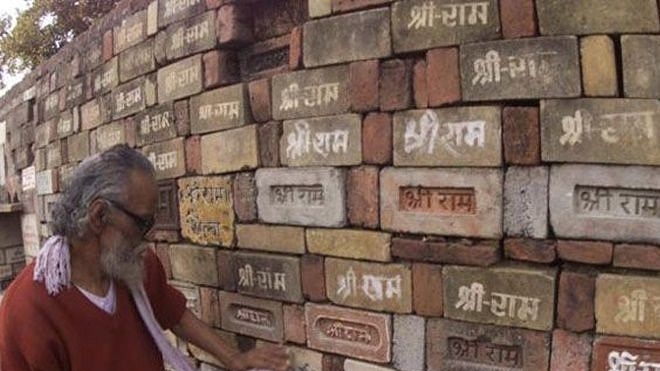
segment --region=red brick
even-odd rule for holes
[[[353,226],[358,226],[366,228],[378,228],[379,218],[379,201],[378,192],[374,191],[379,189],[379,168],[374,166],[361,166],[359,167],[351,168],[348,173],[346,186],[348,215],[349,224]]]
[[[415,63],[413,70],[413,91],[415,106],[418,108],[428,108],[428,98],[427,75],[426,60],[420,60]]]
[[[353,10],[390,3],[392,0],[332,0],[332,11],[333,13],[350,11]]]
[[[218,276],[219,288],[223,290],[230,291],[236,291],[236,284],[233,271],[234,264],[233,261],[233,256],[232,252],[225,250],[219,249],[216,253],[217,268]]]
[[[524,238],[510,238],[504,240],[504,253],[507,258],[524,261],[543,263],[552,263],[556,258],[555,242],[551,240],[539,240]]]
[[[260,167],[280,167],[279,148],[279,140],[282,134],[282,126],[280,122],[276,121],[272,121],[258,126],[258,139],[260,163]]]
[[[237,58],[235,53],[230,51],[224,51],[214,50],[203,54],[204,87],[207,89],[219,86],[232,84],[238,82],[240,79],[240,75]]]
[[[443,316],[443,297],[438,293],[442,293],[442,267],[438,265],[419,263],[413,263],[412,268],[413,302],[414,310],[416,314],[424,316]]]
[[[500,14],[502,27],[502,31],[504,38],[516,38],[528,36],[534,36],[536,33],[536,24],[534,10],[534,4],[533,0],[500,0]]]
[[[169,245],[165,243],[155,243],[155,251],[163,267],[165,272],[168,279],[172,279],[172,274],[170,261],[169,254]]]
[[[380,110],[385,111],[402,110],[410,107],[412,102],[412,66],[410,61],[398,59],[393,59],[381,63],[380,67],[379,94]]]
[[[112,29],[110,29],[103,34],[102,54],[102,58],[103,62],[106,62],[113,58],[113,33]]]
[[[613,244],[609,242],[585,241],[561,240],[557,240],[557,252],[560,259],[566,261],[590,264],[604,265],[612,263],[613,251]]]
[[[660,246],[644,245],[621,244],[614,247],[613,261],[613,265],[617,267],[642,269],[660,271]]]
[[[271,89],[270,82],[267,78],[250,82],[248,86],[251,110],[253,119],[257,122],[265,122],[271,119]]]
[[[218,294],[218,290],[214,288],[206,287],[200,287],[200,298],[201,316],[201,320],[211,326],[216,327],[221,327],[220,308]]]
[[[322,371],[344,371],[344,366],[345,358],[337,355],[329,354],[323,354],[322,359]]]
[[[298,26],[293,28],[290,35],[289,54],[289,70],[295,70],[299,69],[302,65],[302,27]]]
[[[252,42],[254,38],[252,33],[250,9],[247,6],[235,4],[228,4],[219,8],[216,19],[216,29],[219,43],[221,47],[239,48]]]
[[[492,265],[500,260],[499,245],[498,241],[490,240],[475,241],[463,240],[458,242],[448,241],[427,241],[409,238],[392,238],[391,252],[393,256],[408,260],[467,265],[486,266]]]
[[[459,65],[458,52],[458,48],[440,48],[427,51],[426,57],[427,80],[428,98],[428,104],[432,107],[453,103],[461,100]]]
[[[608,370],[625,370],[625,368],[615,367],[609,367],[609,355],[612,351],[623,352],[627,352],[635,356],[639,357],[639,361],[656,362],[660,359],[660,341],[656,340],[641,339],[625,337],[609,336],[600,336],[593,342],[592,363],[591,371]],[[640,366],[640,368],[635,367],[634,370],[646,370]]]
[[[201,138],[198,134],[185,139],[184,147],[185,149],[186,171],[189,175],[197,174],[201,174]]]
[[[352,111],[363,112],[374,110],[379,107],[379,64],[378,60],[370,60],[351,63],[349,66],[350,82],[349,90],[351,99]]]
[[[304,307],[300,305],[284,305],[283,308],[284,336],[284,340],[300,344],[306,344],[306,337],[305,316]]]
[[[305,298],[311,301],[318,302],[327,300],[325,288],[324,267],[324,260],[322,256],[308,254],[301,257],[301,274],[302,288]]]
[[[541,163],[540,148],[540,133],[537,107],[505,107],[502,112],[503,128],[504,157],[507,164],[520,165],[537,165]]]
[[[362,140],[363,162],[369,164],[374,164],[384,165],[392,163],[392,124],[391,115],[386,113],[370,113],[363,119],[362,136]]]
[[[234,207],[238,221],[241,222],[248,222],[255,221],[257,217],[256,199],[257,193],[256,185],[253,173],[238,173],[235,178],[233,183],[234,203]]]
[[[550,371],[566,371],[570,370],[581,371],[588,371],[591,352],[591,336],[587,334],[580,335],[559,329],[553,330],[551,360]]]
[[[564,271],[560,273],[557,303],[557,327],[571,331],[578,332],[587,331],[593,329],[595,324],[594,313],[595,277],[582,273]]]
[[[188,100],[181,100],[174,103],[174,110],[175,122],[178,136],[186,136],[190,134],[190,126],[189,111]]]

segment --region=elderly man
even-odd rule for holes
[[[193,370],[185,357],[166,340],[161,329],[170,329],[178,336],[210,352],[232,371],[260,368],[285,371],[289,361],[282,347],[273,345],[241,353],[227,345],[215,332],[186,309],[184,296],[167,284],[164,270],[153,252],[145,248],[142,240],[153,224],[157,198],[157,186],[152,165],[144,156],[124,145],[117,145],[84,161],[72,174],[68,185],[53,208],[53,236],[47,240],[34,263],[29,265],[15,280],[6,292],[0,310],[0,368],[4,371],[91,371],[115,371],[119,370],[162,371],[166,362],[177,371]]]

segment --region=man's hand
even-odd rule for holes
[[[231,371],[244,371],[250,369],[266,369],[276,371],[286,371],[290,365],[290,360],[285,348],[286,347],[268,344],[264,345],[246,352],[235,355],[228,366]]]

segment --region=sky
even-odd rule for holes
[[[0,14],[9,14],[15,17],[16,13],[16,9],[20,10],[25,9],[28,5],[27,0],[0,0]],[[2,90],[0,90],[0,97],[12,86],[21,81],[24,75],[23,73],[12,76],[7,76],[6,81],[7,86]]]

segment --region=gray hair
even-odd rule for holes
[[[115,201],[119,201],[126,190],[127,181],[131,172],[137,170],[153,175],[155,171],[152,164],[144,155],[124,144],[118,144],[101,153],[95,155],[84,160],[73,172],[67,181],[63,191],[52,209],[52,223],[53,233],[71,238],[81,238],[87,230],[89,221],[88,209],[91,202],[99,198],[103,198]]]

